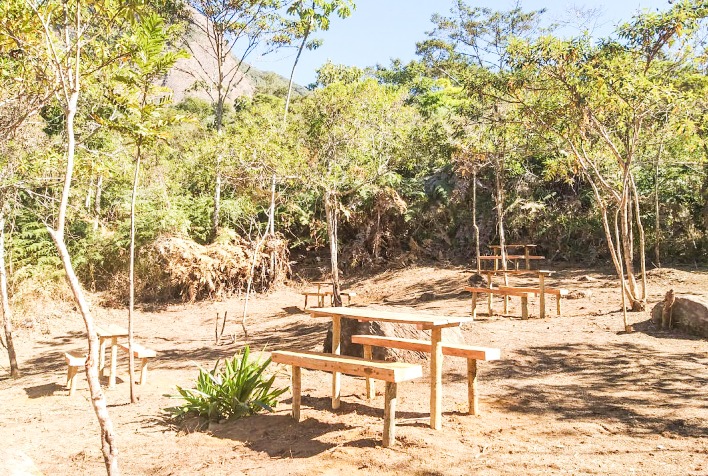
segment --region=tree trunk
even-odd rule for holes
[[[139,143],[137,147],[133,186],[131,199],[130,230],[130,247],[129,270],[129,298],[128,321],[129,372],[130,386],[130,397],[131,403],[137,403],[137,398],[135,387],[134,357],[133,353],[134,339],[133,335],[134,329],[133,325],[135,297],[135,227],[136,205],[141,159],[141,148]]]
[[[503,165],[501,157],[495,161],[495,185],[496,191],[495,198],[497,213],[497,220],[502,270],[507,271],[505,238],[504,221],[504,195],[502,175],[503,171]],[[503,273],[504,281],[504,285],[508,286],[509,282],[507,273]],[[505,295],[505,305],[507,298]]]
[[[5,266],[5,254],[4,229],[5,221],[4,216],[0,210],[0,297],[2,300],[2,306],[5,338],[10,366],[10,374],[12,378],[20,378],[20,372],[17,360],[12,334],[13,330],[12,323],[12,313],[9,304],[9,298],[7,286],[7,278]]]
[[[325,191],[325,207],[327,226],[328,237],[330,244],[331,267],[333,288],[333,302],[334,306],[341,306],[342,302],[340,292],[338,265],[338,247],[337,224],[337,200],[336,193],[329,190]]]
[[[101,447],[108,476],[118,476],[120,473],[118,465],[118,451],[111,419],[108,412],[105,398],[100,383],[98,371],[98,365],[99,343],[92,314],[74,270],[72,262],[64,240],[64,229],[73,172],[75,152],[75,143],[74,120],[76,114],[79,94],[78,89],[79,80],[77,67],[75,82],[76,88],[67,99],[65,110],[67,150],[66,152],[67,162],[61,200],[59,209],[56,231],[48,226],[48,231],[55,244],[65,271],[67,281],[74,295],[75,300],[83,318],[87,333],[88,345],[88,356],[85,367],[90,393],[90,400],[98,421],[101,431]]]
[[[661,235],[660,222],[659,186],[659,176],[661,155],[663,151],[664,143],[663,138],[660,144],[659,149],[655,163],[654,188],[655,224],[654,222],[655,239],[654,243],[655,265],[659,268],[661,268],[660,250],[660,239]]]
[[[300,57],[309,36],[311,29],[311,24],[309,22],[300,45],[295,59],[291,71],[288,84],[288,94],[287,92],[285,107],[283,119],[283,128],[284,130],[287,122],[287,118],[291,97],[294,73]]]
[[[102,186],[103,182],[103,177],[99,173],[97,180],[94,201],[94,213],[95,215],[93,228],[95,232],[98,228],[100,219],[101,207]]]
[[[475,166],[473,170],[472,189],[472,224],[474,232],[475,250],[475,256],[477,273],[480,273],[481,270],[480,265],[480,242],[479,237],[480,233],[476,215],[477,207],[477,170]]]
[[[639,236],[639,255],[641,275],[642,276],[641,281],[642,285],[640,301],[641,301],[641,306],[636,311],[642,311],[646,309],[647,289],[646,264],[646,258],[645,235],[643,224],[641,219],[639,197],[633,175],[630,178],[631,191],[633,198],[635,224],[636,224]]]

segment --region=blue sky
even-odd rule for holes
[[[379,64],[389,65],[392,58],[399,58],[406,62],[415,58],[415,43],[426,38],[425,32],[432,28],[431,17],[433,13],[448,14],[452,5],[452,0],[355,0],[357,7],[350,17],[343,20],[334,17],[328,32],[318,32],[318,37],[325,41],[318,50],[303,52],[295,73],[295,83],[306,85],[314,81],[316,69],[328,60],[338,64],[363,67]],[[587,0],[583,1],[551,0],[519,0],[523,10],[547,9],[544,15],[547,22],[574,21],[574,9],[593,9],[600,15],[599,20],[588,26],[598,37],[610,34],[617,23],[630,19],[633,14],[640,10],[667,10],[670,6],[667,0]],[[295,55],[295,49],[258,58],[250,57],[251,64],[260,69],[274,71],[288,78]],[[486,7],[498,10],[508,10],[517,3],[512,0],[467,0],[468,5]],[[563,30],[569,34],[580,31],[576,28],[568,26]]]

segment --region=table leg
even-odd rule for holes
[[[430,427],[435,430],[440,430],[442,426],[442,364],[443,358],[441,336],[442,338],[442,328],[433,328],[431,331],[431,358],[430,381],[431,388],[430,405]]]
[[[117,363],[117,356],[118,346],[117,337],[113,337],[111,340],[111,366],[109,380],[109,388],[114,388],[116,383]]]
[[[99,376],[104,376],[105,372],[105,361],[106,345],[107,341],[106,338],[100,337],[99,354]]]
[[[529,270],[531,269],[530,265],[530,261],[529,254],[530,256],[529,249],[526,245],[524,248],[525,258],[526,269]]]
[[[539,286],[540,294],[539,298],[540,314],[540,318],[543,319],[545,318],[546,309],[545,308],[545,276],[543,273],[539,273]]]
[[[340,338],[341,334],[341,316],[332,316],[332,354],[341,354]],[[332,408],[337,410],[340,406],[341,388],[341,374],[338,372],[333,372],[332,375],[333,378],[332,383]]]

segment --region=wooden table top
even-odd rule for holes
[[[474,320],[469,317],[445,316],[416,313],[384,311],[366,308],[340,307],[329,307],[327,308],[312,308],[308,309],[312,317],[327,317],[336,316],[357,319],[361,321],[375,321],[403,323],[421,325],[425,328],[440,327],[455,327],[465,322],[471,322]]]
[[[96,325],[96,330],[99,337],[124,337],[128,336],[128,330],[119,326],[115,324],[109,324],[107,325]]]
[[[504,246],[507,248],[530,248],[537,247],[537,245],[535,244],[508,244]],[[494,249],[499,248],[500,250],[501,246],[502,245],[489,245],[489,247]]]

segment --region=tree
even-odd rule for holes
[[[58,204],[54,211],[53,223],[47,223],[47,230],[55,245],[64,268],[66,279],[72,291],[86,328],[88,344],[88,357],[86,361],[86,370],[92,404],[101,429],[101,444],[106,470],[109,475],[119,474],[115,435],[98,375],[98,360],[99,344],[92,312],[75,272],[65,240],[65,232],[76,154],[76,136],[75,123],[81,91],[87,80],[130,53],[107,47],[102,41],[124,28],[140,11],[139,5],[132,2],[93,1],[86,4],[79,2],[37,2],[26,0],[24,2],[12,1],[8,4],[14,9],[10,21],[3,26],[5,31],[13,29],[13,40],[20,49],[33,52],[27,59],[46,63],[45,75],[41,79],[40,93],[44,98],[48,92],[54,95],[63,120],[64,130],[64,152],[65,170]],[[42,67],[27,68],[33,74]],[[12,29],[15,24],[22,28]],[[21,77],[15,81],[25,80]]]
[[[208,46],[201,46],[200,42],[186,42],[185,45],[197,62],[199,69],[191,71],[196,80],[196,85],[206,90],[215,108],[214,126],[218,135],[221,135],[226,101],[250,67],[246,65],[245,60],[257,47],[260,43],[269,40],[278,22],[277,10],[282,6],[280,0],[247,0],[232,2],[225,2],[221,0],[190,0],[189,4],[197,14],[190,16],[190,24],[197,32],[208,40]],[[219,225],[222,185],[222,156],[218,151],[215,162],[214,205],[212,220],[212,239],[216,237]],[[234,51],[239,51],[238,56],[234,56]]]
[[[596,199],[611,257],[621,283],[623,304],[626,297],[633,311],[644,310],[646,303],[645,241],[636,173],[641,145],[646,142],[655,120],[674,108],[679,94],[676,82],[676,72],[682,69],[686,59],[674,42],[682,35],[690,35],[705,12],[688,2],[681,2],[665,13],[641,14],[619,29],[619,39],[608,39],[595,46],[587,36],[564,41],[548,35],[535,41],[519,41],[509,49],[515,56],[514,65],[524,74],[512,88],[518,101],[523,104],[527,121],[540,130],[554,135],[559,142],[559,148],[571,161],[590,186]],[[642,280],[640,288],[635,277],[635,258],[640,262]]]
[[[159,80],[166,75],[180,57],[185,56],[180,52],[168,51],[168,44],[174,37],[175,29],[166,29],[161,17],[154,13],[144,18],[134,29],[134,33],[127,40],[132,54],[131,60],[115,72],[116,87],[110,95],[117,114],[113,114],[113,119],[109,125],[129,137],[135,148],[134,157],[134,170],[130,209],[129,305],[128,312],[128,330],[130,389],[131,403],[137,402],[135,387],[133,341],[135,292],[135,237],[136,201],[138,192],[140,169],[145,150],[157,140],[164,137],[171,122],[179,120],[180,116],[168,118],[166,114],[166,107],[169,102],[171,93],[169,89],[158,86]]]
[[[338,254],[338,227],[340,214],[348,212],[342,207],[342,200],[366,186],[373,185],[389,173],[407,139],[414,117],[413,109],[404,105],[405,91],[380,85],[372,78],[361,78],[361,74],[326,64],[319,73],[320,80],[328,84],[303,100],[300,107],[303,124],[302,144],[307,158],[306,168],[303,172],[303,180],[308,182],[322,194],[325,211],[327,233],[330,252],[334,299],[335,305],[341,305]],[[336,80],[337,76],[350,79],[346,81]]]
[[[312,40],[308,41],[311,35],[318,30],[328,31],[330,23],[329,17],[334,14],[343,19],[349,17],[355,6],[354,0],[295,0],[288,8],[287,13],[296,16],[296,20],[286,22],[286,30],[291,36],[293,41],[299,39],[300,41],[290,74],[283,118],[284,125],[287,118],[291,97],[294,73],[304,47],[312,51],[322,45],[322,40]]]
[[[12,314],[9,302],[9,298],[7,286],[7,278],[5,264],[5,217],[4,210],[0,207],[0,299],[2,302],[3,324],[5,340],[3,343],[6,347],[10,364],[10,374],[12,378],[20,378],[20,372],[17,360],[12,333],[13,332],[12,319]]]

